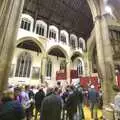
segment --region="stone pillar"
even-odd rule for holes
[[[71,62],[70,58],[66,60],[67,64],[66,63],[67,71],[67,82],[70,83],[70,74],[71,66]]]
[[[100,13],[99,15],[95,17],[95,26],[96,40],[96,44],[97,52],[98,62],[102,75],[103,80],[102,84],[102,88],[104,93],[103,98],[104,106],[103,111],[103,115],[104,115],[106,120],[113,120],[112,108],[111,110],[110,105],[110,104],[113,100],[113,93],[112,86],[114,82],[114,69],[113,65],[112,50],[111,41],[110,43],[109,35],[108,26],[106,20],[106,15],[104,11],[102,10],[106,9],[103,7],[105,7],[104,2],[103,0],[99,0]]]
[[[88,52],[87,55],[88,53],[87,58],[87,67],[88,71],[87,69],[87,75],[90,76],[91,76],[92,72],[92,54]]]
[[[41,83],[44,83],[46,75],[46,67],[47,57],[46,53],[43,53],[43,57],[41,59]]]
[[[6,88],[8,80],[8,73],[10,69],[11,62],[13,54],[13,53],[15,46],[17,34],[18,29],[20,20],[20,15],[21,15],[24,3],[24,0],[3,0],[1,1],[0,2],[0,91],[2,91]]]

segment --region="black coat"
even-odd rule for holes
[[[38,112],[39,110],[40,112],[41,104],[45,96],[45,94],[43,90],[39,90],[35,95],[35,106]]]
[[[43,102],[42,103],[41,109],[40,120],[60,120],[61,116],[62,102],[60,97],[54,94],[52,94],[44,98]]]
[[[77,88],[75,92],[77,95],[78,104],[82,104],[83,102],[83,95],[81,90],[78,89]]]
[[[66,108],[69,113],[76,113],[77,111],[78,97],[77,93],[75,91],[72,93],[70,93],[66,103]]]

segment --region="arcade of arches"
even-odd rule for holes
[[[69,0],[64,0],[55,2],[56,6],[57,7],[53,7],[52,4],[53,0],[50,0],[50,6],[42,0],[37,0],[41,2],[37,2],[32,0],[18,0],[20,1],[12,0],[1,0],[0,3],[0,69],[0,91],[2,91],[6,88],[8,84],[21,84],[21,83],[37,85],[38,84],[46,81],[50,84],[55,84],[57,80],[63,81],[63,85],[67,80],[68,84],[72,79],[72,75],[71,74],[75,72],[78,78],[82,76],[82,77],[95,75],[101,79],[101,84],[103,92],[104,90],[103,101],[104,106],[103,109],[103,114],[106,120],[113,120],[112,113],[112,109],[109,104],[113,101],[115,94],[112,88],[116,81],[115,79],[115,75],[120,73],[120,50],[119,52],[120,44],[120,18],[119,14],[120,8],[119,9],[120,4],[119,0],[74,0],[70,2]],[[110,5],[112,10],[112,14],[104,8],[108,5]],[[68,11],[70,11],[70,15],[68,15]],[[73,78],[75,77],[73,74]]]

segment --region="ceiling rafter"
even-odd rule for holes
[[[87,0],[26,0],[27,2],[25,4],[24,11],[29,13],[30,11],[30,16],[32,13],[32,17],[36,18],[37,19],[42,19],[48,24],[52,24],[56,26],[60,29],[64,29],[71,33],[71,32],[77,35],[78,36],[84,37],[84,39],[87,39],[90,34],[91,31],[93,27],[93,22],[92,17],[89,6],[86,1]],[[30,1],[29,6],[28,8],[27,6],[29,1]],[[34,17],[35,16],[37,17]]]

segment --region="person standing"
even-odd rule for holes
[[[114,99],[114,104],[115,116],[115,120],[120,120],[120,92],[118,92]]]
[[[25,88],[22,88],[21,95],[20,93],[21,97],[21,103],[23,106],[25,110],[26,120],[30,120],[32,116],[31,113],[31,108],[30,110],[31,104],[33,100],[29,98],[29,86],[25,86]]]
[[[18,102],[20,101],[14,100],[14,93],[8,90],[3,93],[3,98],[2,96],[1,102],[2,102],[0,106],[0,120],[23,120],[25,116],[24,111],[22,105]]]
[[[70,120],[74,120],[74,117],[76,117],[77,111],[78,98],[76,92],[75,90],[74,92],[74,87],[72,86],[70,86],[69,91],[69,95],[67,100],[66,103],[67,116],[69,119]]]
[[[35,106],[36,110],[35,115],[35,120],[37,120],[37,116],[38,112],[42,111],[41,110],[40,107],[41,109],[41,104],[45,96],[45,94],[42,87],[41,87],[37,93],[35,95]]]
[[[83,104],[83,90],[81,86],[80,85],[76,88],[76,92],[78,99],[78,108],[79,116],[79,120],[83,120],[84,118]]]
[[[61,120],[61,114],[62,106],[62,102],[60,98],[61,97],[59,97],[55,94],[54,93],[52,88],[48,88],[47,92],[47,96],[43,99],[42,103],[41,108],[40,120]]]
[[[98,93],[95,88],[94,85],[91,85],[91,87],[88,91],[88,99],[90,107],[91,113],[91,118],[94,118],[96,120],[97,118],[97,111],[98,101],[98,97],[99,97]]]

